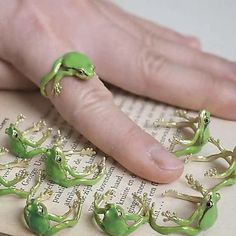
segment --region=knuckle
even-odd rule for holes
[[[110,151],[109,149],[108,154],[115,157],[119,156],[121,150],[125,150],[128,146],[129,148],[129,143],[136,139],[140,134],[140,130],[135,123],[132,123],[129,128],[125,131],[121,138],[117,141],[116,139],[114,142],[115,143],[110,146]]]
[[[75,118],[78,114],[91,113],[91,111],[94,115],[94,112],[101,112],[102,108],[103,110],[106,104],[111,104],[113,101],[113,97],[112,93],[108,90],[106,89],[102,89],[98,87],[89,88],[89,86],[87,86],[87,90],[83,89],[80,93],[78,100],[77,106],[75,110]]]
[[[166,67],[167,63],[167,59],[162,55],[158,54],[149,47],[144,47],[142,50],[141,49],[137,58],[137,64],[140,71],[140,82],[139,80],[140,85],[140,89],[144,92],[148,90],[152,86],[155,84],[156,87],[160,83],[160,79],[162,76],[163,71]]]

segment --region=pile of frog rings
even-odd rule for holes
[[[95,193],[93,205],[93,217],[100,229],[109,235],[116,236],[125,236],[133,232],[140,226],[144,224],[149,223],[152,229],[161,234],[165,235],[175,233],[187,235],[196,235],[202,231],[209,229],[215,222],[217,218],[217,203],[221,197],[218,191],[225,187],[236,183],[236,147],[233,151],[227,150],[221,145],[219,141],[210,136],[209,128],[210,118],[210,113],[205,110],[200,111],[198,117],[192,117],[188,115],[186,111],[178,110],[175,114],[182,120],[177,122],[171,121],[157,120],[153,123],[155,127],[165,127],[181,129],[187,128],[191,130],[193,136],[189,139],[185,139],[180,137],[174,136],[171,142],[182,146],[183,148],[174,152],[175,156],[187,156],[186,162],[194,161],[207,162],[223,159],[227,162],[228,166],[224,172],[219,173],[217,169],[211,169],[205,172],[205,176],[221,179],[220,183],[209,189],[204,188],[200,182],[194,179],[192,175],[186,175],[186,179],[189,186],[201,194],[201,197],[197,196],[192,196],[172,190],[168,190],[162,195],[177,198],[197,204],[197,208],[188,219],[183,219],[170,211],[162,212],[163,220],[175,222],[176,226],[167,226],[156,224],[155,207],[153,203],[151,206],[145,193],[142,197],[134,192],[133,197],[140,206],[139,211],[135,214],[125,213],[122,207],[114,203],[106,203],[114,196],[114,192],[110,190],[103,194]],[[16,160],[6,164],[0,164],[0,169],[3,170],[11,168],[23,168],[15,178],[9,181],[0,176],[0,184],[4,187],[0,189],[0,195],[14,194],[19,197],[26,199],[26,204],[24,210],[24,215],[25,221],[31,231],[38,235],[47,236],[52,235],[66,228],[74,226],[78,223],[82,209],[82,198],[79,191],[75,192],[76,199],[71,205],[66,213],[61,216],[48,213],[47,209],[43,202],[50,197],[53,193],[49,188],[39,194],[36,193],[44,179],[44,178],[63,187],[72,187],[78,185],[93,185],[100,181],[106,173],[105,162],[105,157],[99,162],[86,167],[82,172],[78,172],[68,164],[66,157],[72,155],[93,156],[97,153],[91,148],[86,148],[79,150],[63,150],[63,143],[64,139],[59,131],[57,133],[50,147],[44,145],[45,141],[52,136],[53,129],[45,127],[46,123],[43,121],[38,121],[26,130],[21,131],[18,126],[26,118],[22,115],[18,115],[15,123],[11,123],[4,131],[9,137],[9,151],[17,157]],[[48,82],[55,79],[53,90],[57,96],[61,91],[60,80],[65,76],[73,76],[83,79],[90,79],[95,75],[94,67],[89,59],[83,54],[76,52],[70,52],[59,58],[54,64],[51,72],[44,77],[40,84],[40,90],[43,95],[47,96],[45,89]],[[43,155],[45,164],[44,172],[39,171],[35,185],[28,192],[22,189],[17,189],[15,185],[27,177],[28,174],[26,170],[31,159],[39,155]],[[202,156],[192,155],[199,152],[203,146],[208,143],[213,144],[219,151],[212,155],[206,156]],[[33,141],[26,136],[33,132],[41,132],[43,136],[37,141]],[[4,148],[0,148],[0,155],[6,154],[8,149]]]

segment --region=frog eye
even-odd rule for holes
[[[39,215],[40,214],[43,214],[44,212],[43,207],[40,205],[39,205],[37,210],[38,210]]]
[[[119,209],[117,209],[118,216],[121,217],[122,217],[122,211]]]
[[[17,138],[18,136],[18,132],[14,130],[13,131],[13,135],[12,133],[13,137]]]
[[[204,118],[204,123],[207,124],[210,122],[210,119],[207,117]]]
[[[83,73],[85,72],[81,69],[78,69],[77,72],[81,75],[85,74]]]
[[[213,206],[213,202],[211,201],[212,200],[208,201],[206,205],[208,207],[206,208],[211,208]]]
[[[61,156],[57,155],[55,159],[57,163],[58,161],[60,163],[62,161]]]

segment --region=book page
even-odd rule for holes
[[[189,202],[167,197],[162,197],[161,194],[166,190],[171,189],[175,189],[183,193],[200,196],[199,193],[191,189],[186,183],[185,174],[191,174],[202,183],[205,188],[210,188],[220,181],[204,177],[204,172],[210,168],[215,167],[222,171],[227,167],[226,163],[218,161],[206,163],[194,162],[186,164],[184,173],[180,179],[171,184],[159,184],[150,182],[142,179],[129,172],[110,157],[107,157],[106,164],[106,175],[100,182],[93,186],[82,186],[78,185],[70,188],[65,188],[44,180],[37,194],[48,189],[53,190],[53,194],[50,199],[44,202],[49,212],[54,214],[63,215],[76,197],[75,192],[79,189],[84,199],[81,218],[76,226],[62,230],[57,235],[66,235],[70,236],[87,235],[105,235],[95,223],[92,216],[93,196],[95,192],[104,193],[109,189],[113,189],[116,194],[111,201],[123,207],[126,212],[131,213],[138,212],[139,206],[132,198],[132,193],[136,192],[140,195],[147,193],[149,203],[155,202],[155,212],[158,224],[165,225],[175,225],[168,222],[166,223],[162,221],[161,212],[168,210],[175,212],[179,217],[188,218],[197,206]],[[80,172],[84,167],[100,161],[104,154],[90,143],[63,120],[48,100],[44,99],[39,93],[30,93],[0,92],[0,146],[9,147],[8,138],[4,132],[11,122],[16,122],[16,116],[21,113],[27,117],[19,126],[23,130],[31,125],[32,123],[42,119],[46,121],[48,127],[53,127],[55,133],[59,128],[65,139],[63,146],[64,149],[77,149],[83,147],[93,147],[97,152],[96,157],[80,156],[76,155],[68,158],[68,164]],[[176,129],[153,127],[153,123],[156,119],[163,118],[168,120],[175,119],[175,108],[161,104],[151,100],[132,95],[121,90],[113,87],[111,89],[114,95],[116,104],[135,122],[143,129],[157,139],[170,151],[180,148],[170,144],[169,140],[174,134],[178,134]],[[12,195],[0,197],[0,232],[11,235],[23,236],[33,235],[27,227],[23,217],[23,211],[25,204],[25,199],[20,199]],[[208,230],[198,235],[223,235],[231,236],[235,235],[235,228],[236,206],[235,202],[236,190],[236,186],[227,187],[220,191],[222,197],[218,204],[219,216],[214,226]],[[232,149],[236,143],[236,122],[212,118],[210,128],[212,136],[220,139],[222,144],[228,149]],[[21,188],[27,191],[34,185],[37,175],[39,169],[44,169],[44,156],[40,155],[31,159],[30,165],[26,170],[30,173],[24,180],[16,185],[17,188]],[[132,235],[146,235],[153,236],[158,234],[150,228],[148,223],[138,228]],[[12,179],[19,170],[15,168],[1,171],[1,176],[7,179]],[[208,155],[219,152],[212,144],[207,144],[200,153],[202,155]],[[14,160],[14,156],[11,154],[1,156],[1,164]],[[28,137],[33,140],[37,140],[41,135],[34,133]],[[43,145],[50,147],[53,141],[50,137]],[[197,117],[197,112],[192,114]]]

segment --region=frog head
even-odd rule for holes
[[[116,219],[124,216],[124,212],[123,208],[115,204],[106,204],[106,208],[105,206],[106,212],[106,216],[112,219]]]
[[[200,118],[199,122],[199,126],[203,128],[205,128],[209,125],[210,121],[210,112],[206,110],[202,110],[200,113],[199,118]]]
[[[37,217],[43,217],[47,216],[48,213],[47,210],[46,206],[37,199],[30,199],[26,206],[25,211],[32,216]]]
[[[208,210],[214,206],[219,201],[221,197],[219,193],[217,192],[211,192],[207,193],[203,199],[203,205],[204,205],[206,210]]]
[[[95,69],[94,65],[90,63],[87,63],[82,67],[74,70],[77,72],[75,72],[75,76],[80,78],[81,79],[87,79],[92,78],[95,74]]]
[[[8,128],[5,129],[5,133],[7,134],[14,139],[19,140],[20,140],[21,135],[22,137],[22,132],[17,128],[20,122],[21,123],[25,118],[25,116],[21,114],[17,116],[17,119],[15,123],[11,123]]]
[[[48,165],[55,166],[57,166],[59,168],[63,168],[63,166],[66,166],[66,157],[62,149],[63,148],[61,148],[57,146],[53,146],[52,148],[47,150],[47,155],[48,159],[47,157],[48,162],[47,160]]]
[[[16,126],[14,126],[16,125],[11,123],[9,127],[5,129],[5,133],[8,135],[12,138],[19,141],[21,136],[21,131],[19,131]]]

